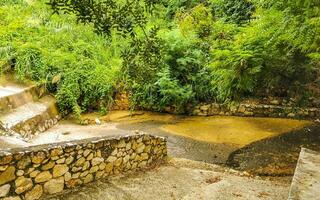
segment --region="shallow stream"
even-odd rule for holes
[[[302,146],[315,150],[320,150],[320,125],[306,120],[301,120],[266,118],[250,118],[226,116],[199,117],[175,115],[147,112],[114,111],[105,116],[100,116],[97,114],[92,114],[84,115],[82,120],[89,124],[84,126],[76,123],[72,120],[63,120],[58,125],[39,135],[34,138],[28,143],[18,142],[1,139],[0,142],[3,147],[26,146],[95,137],[108,136],[115,136],[132,134],[136,129],[148,133],[167,137],[168,141],[168,151],[170,156],[183,158],[217,164],[227,165],[236,169],[243,170],[258,174],[281,176],[292,175]],[[95,119],[100,118],[101,125],[95,125]]]
[[[155,113],[149,112],[139,112],[117,111],[112,112],[105,116],[100,116],[96,114],[83,115],[83,120],[90,124],[86,126],[76,125],[74,122],[69,120],[63,121],[57,126],[33,139],[31,142],[35,144],[103,136],[113,136],[131,134],[136,130],[167,137],[170,156],[186,158],[194,160],[217,164],[227,165],[237,169],[249,171],[255,173],[269,175],[292,175],[299,152],[302,146],[316,150],[320,147],[320,133],[319,125],[307,120],[277,119],[273,118],[249,118],[225,116],[199,117],[185,116]],[[95,118],[99,118],[102,123],[101,125],[95,125]]]

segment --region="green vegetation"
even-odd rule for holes
[[[41,84],[46,84],[48,89],[55,93],[61,110],[67,112],[71,111],[78,115],[91,110],[107,111],[116,91],[125,90],[130,91],[132,108],[139,108],[162,111],[170,105],[178,112],[183,112],[185,108],[200,102],[230,102],[249,97],[261,98],[266,96],[295,97],[303,98],[316,95],[313,88],[319,88],[320,46],[320,2],[316,0],[159,0],[122,1],[106,0],[51,0],[48,6],[49,0],[34,1],[30,0],[7,0],[0,3],[0,67],[13,66],[18,80],[32,79]]]
[[[112,45],[117,46],[118,44],[114,43],[110,44],[106,38],[95,34],[92,27],[78,24],[75,23],[75,17],[64,15],[58,16],[53,14],[44,3],[33,3],[29,4],[21,0],[15,3],[5,3],[0,8],[0,62],[2,66],[6,63],[13,65],[17,79],[21,81],[28,79],[34,80],[41,84],[47,84],[47,88],[55,93],[60,107],[62,111],[72,111],[78,115],[83,111],[91,109],[103,109],[111,102],[114,89],[116,86],[120,70],[121,61],[119,57],[120,51],[113,50]]]

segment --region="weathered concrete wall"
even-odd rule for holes
[[[47,195],[57,194],[65,190],[91,182],[95,180],[137,169],[143,168],[149,165],[157,163],[165,159],[167,155],[166,141],[164,138],[143,134],[134,135],[116,138],[98,138],[76,141],[75,142],[51,144],[50,146],[37,146],[21,149],[14,149],[6,151],[0,151],[0,198],[5,196],[4,200],[22,199],[31,200],[35,200]]]

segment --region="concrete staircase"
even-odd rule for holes
[[[2,135],[9,135],[17,132],[20,136],[26,140],[31,139],[33,136],[45,131],[57,123],[60,118],[56,105],[55,99],[49,95],[39,98],[39,88],[35,86],[20,86],[13,84],[8,84],[4,85],[0,85],[0,122],[2,129]]]

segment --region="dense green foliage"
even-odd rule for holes
[[[218,101],[223,102],[237,101],[247,97],[279,96],[284,97],[304,97],[312,94],[315,88],[319,88],[320,46],[320,0],[161,0],[134,0],[130,1],[98,0],[44,0],[40,1],[8,0],[0,2],[0,66],[13,65],[19,80],[30,79],[47,84],[47,88],[56,93],[60,108],[64,111],[72,111],[77,114],[92,109],[106,111],[116,91],[125,89],[130,92],[132,107],[162,111],[169,106],[174,107],[179,112],[183,112],[188,107],[200,102]]]
[[[231,22],[236,23],[240,25],[249,21],[252,17],[252,15],[255,9],[254,5],[252,2],[244,0],[215,0],[217,1],[213,1],[214,5],[213,7],[214,11],[216,17],[218,17],[227,22]]]
[[[111,51],[107,40],[103,37],[96,35],[91,27],[74,24],[74,18],[66,15],[61,17],[53,16],[45,4],[36,3],[30,5],[20,0],[15,4],[4,5],[0,7],[0,58],[1,65],[10,62],[15,65],[15,74],[19,80],[31,79],[43,84],[47,84],[49,90],[55,91],[60,108],[65,111],[70,110],[77,114],[92,108],[101,108],[106,106],[112,99],[113,91],[118,79],[120,63],[119,56],[120,52],[115,52]],[[57,83],[52,85],[52,80]]]

